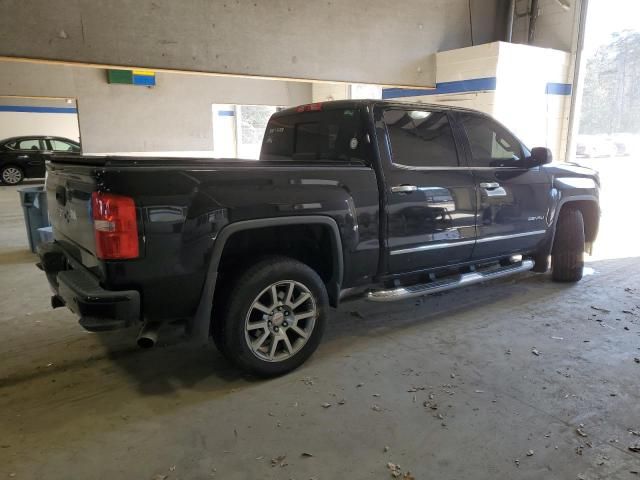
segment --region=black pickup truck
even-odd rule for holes
[[[152,346],[162,323],[184,322],[188,334],[201,341],[212,337],[220,350],[239,366],[262,376],[281,374],[301,365],[319,345],[331,306],[337,307],[341,299],[362,296],[373,302],[386,302],[411,298],[529,270],[546,272],[550,261],[553,280],[575,282],[582,277],[583,253],[591,248],[599,227],[599,178],[594,171],[571,164],[552,164],[548,148],[528,148],[504,127],[485,114],[460,108],[358,100],[304,105],[275,113],[268,122],[259,161],[106,157],[58,157],[49,162],[46,188],[55,241],[39,249],[40,263],[54,291],[52,307],[66,306],[79,316],[82,327],[96,332],[140,324],[139,345]]]

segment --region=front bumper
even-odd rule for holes
[[[134,290],[113,291],[102,288],[97,277],[69,255],[57,243],[51,243],[38,246],[38,253],[40,260],[38,267],[44,270],[54,294],[52,298],[52,307],[56,307],[65,305],[73,312],[80,317],[79,322],[84,328],[90,331],[105,331],[123,328],[140,319],[140,293]]]

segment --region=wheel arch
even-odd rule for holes
[[[209,329],[214,298],[220,265],[230,240],[236,235],[262,229],[277,227],[292,227],[317,226],[323,228],[328,234],[331,244],[331,255],[332,265],[330,278],[324,279],[331,306],[337,306],[344,275],[344,265],[342,241],[337,223],[332,217],[320,215],[312,216],[296,216],[268,218],[240,221],[229,224],[220,231],[215,239],[199,304],[195,314],[189,321],[187,331],[189,335],[204,342],[208,341],[210,333]]]
[[[566,208],[574,208],[580,210],[583,216],[585,228],[585,242],[587,246],[587,250],[590,252],[597,236],[599,227],[600,215],[600,211],[598,197],[591,195],[581,195],[579,196],[572,196],[562,199],[557,206],[556,213],[553,223],[552,235],[548,247],[549,254],[554,244],[558,220],[563,209]]]
[[[550,232],[547,236],[543,244],[539,249],[538,254],[542,257],[548,257],[551,253],[555,239],[557,223],[563,208],[570,208],[572,207],[580,209],[585,223],[585,238],[587,249],[590,253],[598,232],[600,212],[598,196],[590,195],[574,195],[561,199],[556,206],[549,230]],[[543,273],[546,269],[546,267],[538,270],[535,270]]]

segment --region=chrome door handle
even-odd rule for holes
[[[395,186],[391,187],[391,192],[396,193],[409,193],[414,192],[418,190],[418,187],[414,185],[397,185],[399,186]]]
[[[30,157],[27,155],[20,155],[16,157],[19,159],[25,159]]]
[[[483,182],[479,184],[481,188],[488,189],[486,190],[491,190],[496,189],[500,187],[500,184],[496,182]]]

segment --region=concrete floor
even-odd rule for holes
[[[259,381],[245,377],[226,363],[212,346],[195,348],[180,341],[178,332],[166,332],[160,347],[143,353],[134,346],[134,330],[100,335],[85,333],[66,309],[50,310],[48,285],[26,249],[15,187],[0,188],[0,478],[33,479],[354,479],[392,478],[387,462],[395,463],[418,479],[640,479],[640,455],[628,449],[640,441],[640,395],[640,319],[640,248],[636,231],[626,225],[622,236],[616,217],[627,213],[623,207],[628,195],[619,185],[636,180],[640,161],[613,159],[602,166],[605,194],[602,240],[582,282],[576,285],[553,284],[547,275],[530,274],[423,299],[382,306],[363,302],[347,303],[332,315],[327,336],[315,356],[297,372],[272,381]]]

